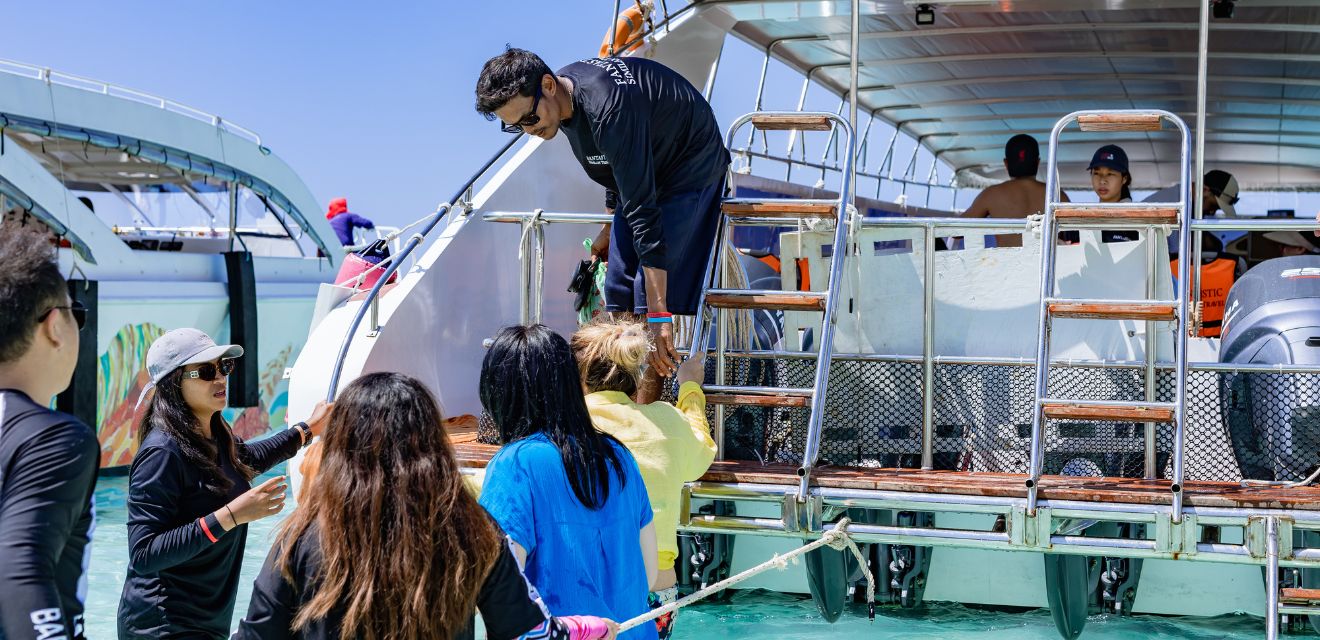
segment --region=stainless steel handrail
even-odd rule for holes
[[[355,314],[343,338],[339,352],[332,367],[331,376],[326,393],[326,402],[334,401],[347,355],[361,322],[369,311],[373,317],[373,325],[378,312],[378,300],[383,287],[411,254],[437,226],[449,210],[458,203],[474,184],[520,140],[524,134],[520,133],[505,144],[490,158],[458,189],[450,200],[438,206],[436,210],[428,219],[421,231],[412,235],[401,252],[397,254],[363,300],[361,305]]]
[[[1036,385],[1033,406],[1030,456],[1027,482],[1027,513],[1036,514],[1038,482],[1042,472],[1045,420],[1042,402],[1048,398],[1048,363],[1050,359],[1050,335],[1051,321],[1047,303],[1054,296],[1055,278],[1055,250],[1056,208],[1061,205],[1061,190],[1057,170],[1059,138],[1065,128],[1086,115],[1110,115],[1116,113],[1154,115],[1176,127],[1180,135],[1180,200],[1174,205],[1179,208],[1180,256],[1192,255],[1192,217],[1189,212],[1190,194],[1191,138],[1185,123],[1175,114],[1161,110],[1089,110],[1070,113],[1057,121],[1050,133],[1046,183],[1046,210],[1042,224],[1040,300],[1038,328]],[[1187,288],[1179,292],[1177,321],[1174,347],[1176,368],[1174,396],[1175,430],[1172,458],[1173,476],[1171,488],[1173,495],[1173,520],[1180,523],[1183,503],[1182,483],[1186,412],[1187,343],[1189,322]],[[1179,283],[1189,283],[1190,260],[1180,260],[1177,277]],[[1147,242],[1156,241],[1148,236]]]
[[[836,249],[831,260],[826,299],[822,316],[817,366],[813,384],[814,391],[802,463],[798,470],[799,480],[798,500],[805,501],[809,493],[811,471],[819,457],[819,445],[828,386],[836,313],[843,274],[843,266],[850,252],[848,248],[853,219],[853,169],[856,158],[856,139],[851,122],[837,114],[826,112],[780,111],[761,111],[743,115],[731,124],[726,135],[726,145],[732,145],[738,130],[759,115],[788,115],[822,117],[834,122],[834,131],[842,131],[846,142],[841,182],[836,202],[837,221],[835,227],[833,244]],[[697,308],[699,314],[694,324],[691,349],[696,350],[705,344],[705,323],[701,314],[705,309],[705,286],[714,283],[721,270],[723,238],[717,236],[717,245],[712,251]]]

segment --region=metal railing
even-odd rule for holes
[[[219,116],[167,98],[110,83],[58,71],[45,67],[7,60],[0,60],[0,73],[40,80],[52,85],[57,85],[123,99],[155,107],[209,124],[255,143],[259,146],[263,146],[261,137],[252,130],[225,120]]]
[[[421,230],[411,236],[401,251],[395,255],[380,277],[366,295],[348,327],[333,365],[326,393],[326,401],[334,401],[347,355],[360,325],[369,312],[372,317],[372,335],[379,330],[379,299],[381,290],[402,265],[455,205],[460,203],[476,182],[522,138],[524,134],[518,134],[504,145],[475,172],[455,193],[450,200],[438,206],[435,212],[429,216]]]
[[[935,431],[934,370],[938,364],[975,364],[1035,366],[1036,359],[1021,358],[942,356],[934,354],[935,304],[935,238],[955,235],[960,231],[1032,233],[1032,222],[1027,220],[941,218],[919,217],[868,217],[855,221],[859,228],[909,229],[917,232],[925,253],[922,263],[923,281],[922,355],[908,355],[847,353],[835,354],[834,360],[858,360],[920,364],[922,368],[922,417],[921,466],[925,469],[933,468]],[[603,224],[612,221],[612,216],[603,213],[490,211],[481,215],[486,222],[530,224]],[[1315,221],[1266,218],[1193,220],[1189,223],[1192,230],[1312,230],[1317,228]],[[1198,362],[1186,364],[1188,371],[1256,372],[1265,373],[1320,373],[1320,367],[1305,365],[1273,365]],[[1138,360],[1052,359],[1051,364],[1116,368],[1169,370],[1176,368],[1176,361],[1159,361],[1153,358]],[[747,351],[725,350],[726,355],[762,358],[808,359],[816,357],[812,353],[788,351]],[[530,285],[539,280],[530,273],[524,281],[522,308],[529,309],[538,306],[539,289]],[[784,222],[782,218],[732,217],[732,224],[760,225]],[[1104,222],[1069,227],[1096,230],[1106,228]],[[536,251],[544,251],[544,238],[540,235],[536,245],[523,245]],[[530,243],[534,236],[524,233],[524,243]]]

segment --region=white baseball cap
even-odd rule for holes
[[[153,388],[166,376],[175,370],[183,366],[214,361],[218,359],[237,358],[244,354],[243,347],[235,344],[217,345],[209,335],[195,328],[181,328],[167,332],[151,344],[146,357],[147,368],[150,381],[143,390],[138,401],[139,406],[149,390]]]

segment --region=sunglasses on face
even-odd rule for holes
[[[187,371],[187,377],[195,379],[200,379],[204,381],[209,382],[216,380],[217,376],[227,376],[231,374],[235,366],[236,359],[224,359],[219,361],[218,365],[215,363],[201,363],[196,370]]]
[[[535,90],[532,104],[529,112],[514,124],[504,124],[500,127],[504,133],[519,133],[530,127],[535,125],[540,122],[540,118],[537,112],[542,94],[541,85],[538,83]]]
[[[68,310],[73,317],[77,326],[80,331],[84,328],[87,317],[87,309],[80,301],[74,300],[68,305],[54,306],[49,308],[40,315],[37,319],[38,324],[44,322],[55,310]]]

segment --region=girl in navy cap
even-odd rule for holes
[[[1093,188],[1101,203],[1111,203],[1132,202],[1130,187],[1132,178],[1129,172],[1128,158],[1124,150],[1116,145],[1104,145],[1096,151],[1088,168]],[[1139,239],[1139,233],[1135,231],[1102,231],[1102,238],[1105,243]]]

